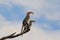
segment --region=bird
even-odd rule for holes
[[[30,18],[30,14],[33,14],[33,12],[27,12],[27,14],[25,18],[24,19],[22,24],[24,25],[22,26],[28,25],[28,22]]]
[[[25,33],[29,31],[30,31],[31,25],[32,27],[32,22],[37,22],[34,20],[30,20],[27,26],[26,25],[23,32]]]
[[[28,25],[28,21],[30,20],[30,14],[33,14],[33,12],[27,12],[26,16],[23,21],[22,24],[21,34],[23,32],[23,28]]]

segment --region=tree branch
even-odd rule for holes
[[[16,32],[13,33],[7,36],[0,38],[0,40],[11,39],[12,38],[16,38],[17,37],[30,31],[31,30],[25,30],[27,31],[17,34],[16,33]],[[17,35],[14,35],[15,34]]]

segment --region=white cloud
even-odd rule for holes
[[[13,3],[19,5],[21,5],[25,7],[35,8],[39,8],[46,5],[48,3],[40,0],[0,0],[0,4],[2,4],[9,5]]]
[[[47,20],[60,20],[60,13],[52,13],[54,14],[45,13],[44,15]]]
[[[6,25],[9,25],[10,22],[6,20],[6,18],[0,14],[0,27],[2,27]]]
[[[30,31],[30,32],[27,33],[22,36],[16,37],[18,38],[10,39],[6,39],[9,40],[60,40],[59,36],[60,38],[60,31],[45,31],[41,29],[36,26],[33,25]],[[1,30],[0,33],[0,37],[8,35],[13,33],[14,32],[20,33],[18,32],[20,32],[20,28],[18,27],[14,27],[10,26],[12,27],[4,27],[0,29]]]
[[[41,0],[12,0],[13,3],[23,5],[21,6],[28,7],[35,8],[39,8],[46,5],[47,3],[48,2],[43,2],[43,4]]]
[[[5,19],[0,13],[0,20],[4,20]]]
[[[12,6],[10,2],[12,1],[4,0],[0,0],[0,5],[5,5],[7,7],[11,7]]]
[[[51,31],[53,29],[52,26],[51,26],[47,23],[41,23],[40,25],[42,29],[45,29],[47,31]]]
[[[54,5],[52,6],[52,4],[48,3],[48,1],[44,0],[42,1],[42,0],[10,0],[9,2],[8,0],[0,0],[0,5],[1,3],[6,5],[10,5],[9,7],[11,6],[11,4],[17,4],[18,5],[24,6],[26,9],[24,11],[33,11],[34,12],[34,15],[33,16],[37,18],[40,18],[43,14],[47,20],[60,20],[60,16],[59,15],[60,15],[60,13],[57,12],[56,10],[57,8],[56,8],[56,5]],[[44,9],[46,6],[48,9],[47,11],[43,11],[47,9]],[[50,11],[50,13],[48,13],[48,10]],[[58,6],[58,5],[57,5]],[[44,10],[43,10],[44,9]]]

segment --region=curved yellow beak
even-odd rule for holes
[[[33,12],[26,12],[29,14],[33,14]]]

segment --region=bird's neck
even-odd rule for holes
[[[27,13],[26,18],[29,18],[31,16],[28,14]]]
[[[31,27],[32,23],[32,22],[29,23]]]
[[[30,14],[27,14],[27,16],[30,16]]]

